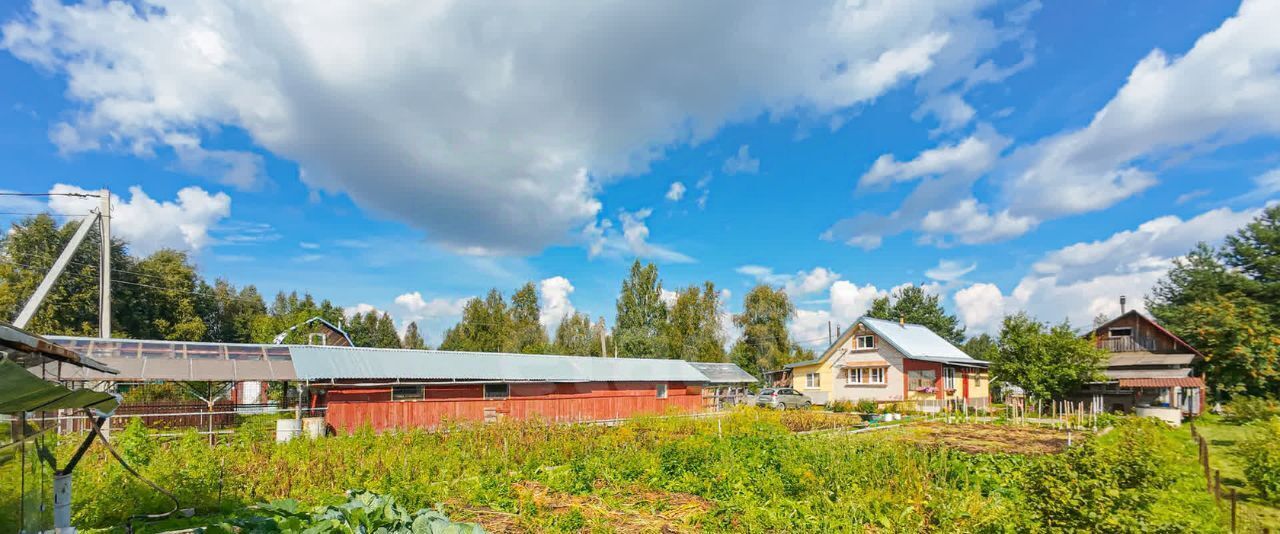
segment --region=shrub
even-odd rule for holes
[[[1245,396],[1232,399],[1226,406],[1226,420],[1237,424],[1255,421],[1267,421],[1274,417],[1280,416],[1280,403],[1275,400],[1261,397],[1249,397]]]
[[[846,413],[854,411],[854,404],[848,400],[838,400],[827,403],[827,408],[831,411],[837,413]]]
[[[855,406],[855,412],[865,414],[876,413],[877,409],[877,404],[874,400],[868,399],[860,399]]]
[[[1257,435],[1241,443],[1238,449],[1245,464],[1244,473],[1249,482],[1262,493],[1264,497],[1274,500],[1280,500],[1280,419],[1273,419],[1262,425],[1262,431]]]
[[[348,492],[348,502],[334,506],[322,506],[303,511],[296,500],[282,500],[258,506],[258,513],[209,527],[204,531],[211,533],[248,533],[297,532],[301,531],[322,533],[361,532],[407,533],[418,534],[451,533],[464,534],[485,532],[476,524],[451,522],[441,511],[422,509],[410,513],[391,497],[367,492]]]

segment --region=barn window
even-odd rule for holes
[[[856,348],[861,349],[871,349],[875,348],[874,343],[874,336],[870,335],[865,335],[856,337]]]
[[[425,398],[425,391],[423,386],[393,386],[391,395],[392,401],[413,400],[419,400]]]
[[[1132,335],[1132,327],[1117,327],[1115,328],[1110,328],[1109,333],[1110,337],[1127,337]]]
[[[656,395],[658,399],[664,399],[668,397],[668,384],[657,384],[656,389]]]
[[[484,384],[484,399],[507,399],[510,395],[509,384]]]

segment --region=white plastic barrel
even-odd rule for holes
[[[286,442],[301,434],[301,421],[294,419],[277,419],[276,438],[276,442]]]
[[[309,417],[307,418],[303,418],[303,427],[307,436],[312,439],[323,437],[326,429],[324,417]]]

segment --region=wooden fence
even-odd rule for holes
[[[1220,508],[1225,497],[1229,501],[1231,533],[1237,532],[1237,522],[1238,496],[1236,488],[1229,488],[1229,492],[1225,492],[1222,485],[1220,471],[1211,468],[1210,453],[1207,439],[1198,432],[1194,419],[1189,421],[1190,432],[1198,447],[1199,459],[1206,481],[1206,490],[1213,495]],[[1263,534],[1270,534],[1270,528],[1263,528]]]

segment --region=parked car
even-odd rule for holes
[[[809,408],[812,404],[811,400],[803,394],[791,388],[766,388],[761,390],[755,401],[756,406],[766,406],[779,409]]]

